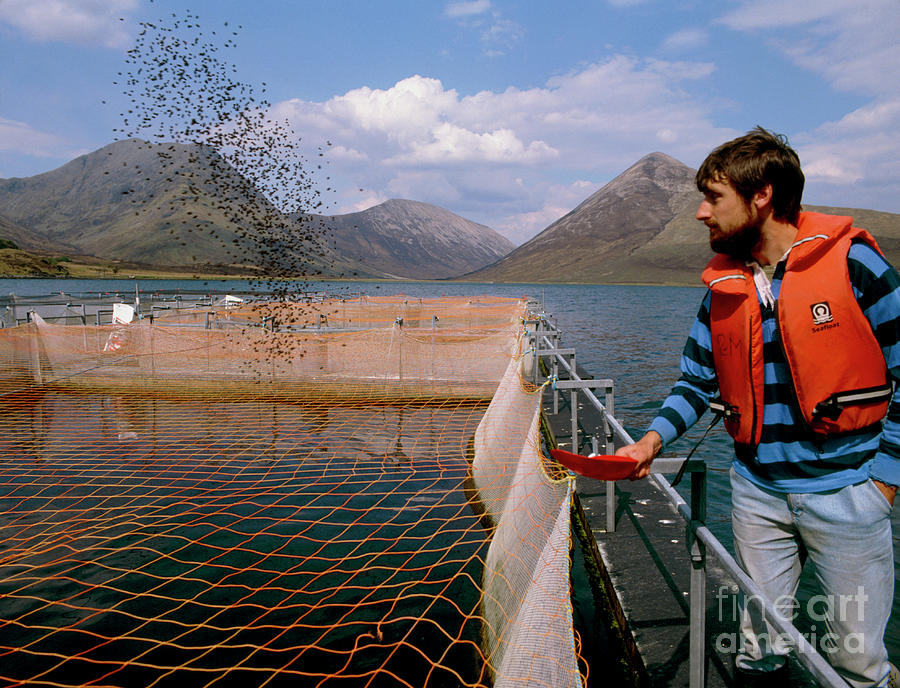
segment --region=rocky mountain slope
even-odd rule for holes
[[[18,248],[27,251],[60,251],[65,252],[72,251],[74,247],[50,240],[49,238],[38,235],[4,216],[0,214],[0,238],[10,241]]]
[[[396,200],[350,216],[284,215],[216,152],[198,145],[154,144],[134,139],[117,142],[44,174],[28,178],[0,180],[0,214],[9,222],[0,224],[0,238],[11,238],[20,248],[85,254],[137,265],[211,269],[276,276],[303,275],[426,278],[440,278],[477,269],[507,253],[513,245],[492,230],[431,205]]]
[[[186,266],[203,263],[252,267],[254,262],[246,236],[250,228],[244,207],[260,215],[274,210],[213,151],[197,146],[156,145],[137,140],[120,141],[78,158],[53,171],[23,179],[0,180],[0,212],[43,239],[72,247],[78,252],[103,258],[161,266]]]
[[[653,153],[643,158],[561,218],[497,263],[474,274],[471,278],[504,281],[529,281],[625,282],[633,281],[636,266],[630,258],[655,238],[680,214],[695,210],[700,196],[693,184],[693,170],[669,156],[659,153]],[[667,282],[672,272],[668,266],[662,266],[658,281]],[[680,252],[676,250],[675,255],[681,260]]]
[[[453,277],[469,271],[472,265],[487,265],[506,255],[514,248],[514,244],[490,228],[465,219],[443,208],[415,201],[394,199],[360,212],[324,218],[324,224],[333,243],[333,251],[345,260],[356,263],[365,273],[426,279]]]
[[[465,275],[465,279],[493,281],[679,284],[699,285],[699,274],[710,255],[707,230],[694,217],[700,196],[693,184],[693,169],[666,155],[656,152],[643,158],[518,249],[493,230],[430,204],[396,199],[354,214],[330,216],[282,213],[214,151],[199,146],[159,145],[130,139],[113,144],[45,174],[23,179],[0,180],[0,239],[10,239],[20,251],[33,252],[30,270],[57,269],[60,256],[98,257],[130,265],[166,267],[216,274],[306,275],[433,279]],[[900,215],[868,210],[812,207],[808,209],[853,216],[857,225],[871,230],[894,265],[900,265]],[[29,257],[11,254],[7,266],[28,265]]]
[[[671,284],[700,285],[700,273],[712,254],[708,244],[708,230],[694,218],[701,196],[694,184],[695,170],[662,153],[653,153],[643,158],[539,234],[491,266],[467,275],[466,279],[496,281]],[[853,216],[855,224],[873,232],[892,264],[900,266],[900,215],[869,210],[804,206],[808,210]]]

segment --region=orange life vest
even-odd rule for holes
[[[880,252],[874,239],[867,231],[851,226],[852,218],[801,212],[798,224],[799,232],[789,254],[776,307],[776,322],[801,414],[813,433],[830,436],[880,423],[886,413],[892,392],[882,351],[852,291],[846,258],[853,239],[862,240]],[[738,443],[754,445],[760,442],[764,401],[764,375],[762,317],[751,268],[739,260],[719,254],[712,259],[702,275],[711,292],[710,323],[714,359],[726,429]]]

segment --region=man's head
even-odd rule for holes
[[[698,209],[696,217],[708,226],[710,233],[710,246],[714,251],[746,260],[754,256],[761,246],[762,229],[768,216],[783,223],[797,224],[804,181],[797,154],[788,146],[785,138],[758,127],[746,135],[721,145],[708,156],[696,174],[695,181],[704,198]]]
[[[805,179],[801,169],[799,158],[784,136],[772,133],[758,126],[745,135],[721,145],[710,153],[700,167],[695,177],[697,188],[704,194],[708,191],[710,182],[729,183],[748,204],[767,184],[772,187],[771,209],[774,218],[793,224],[797,222]]]

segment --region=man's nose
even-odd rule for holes
[[[700,221],[704,221],[711,217],[711,207],[708,201],[704,200],[700,204],[696,213],[696,219]]]

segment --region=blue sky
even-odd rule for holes
[[[352,212],[395,197],[431,202],[494,228],[518,243],[527,240],[649,152],[662,151],[695,168],[712,147],[759,124],[787,135],[800,154],[807,177],[806,202],[900,212],[900,8],[899,0],[558,0],[298,0],[290,3],[267,0],[0,0],[0,178],[23,177],[47,171],[115,140],[125,99],[115,82],[141,23],[192,12],[206,34],[238,28],[237,47],[226,54],[241,81],[255,87],[265,82],[273,115],[287,120],[310,153],[329,140],[327,173],[336,191],[328,195],[329,213]]]

